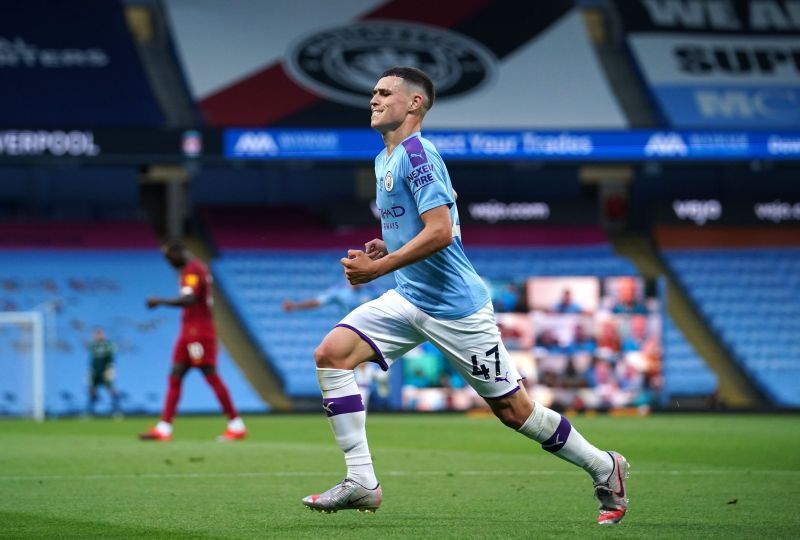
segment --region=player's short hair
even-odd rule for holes
[[[425,103],[423,103],[426,112],[431,109],[435,100],[435,92],[434,85],[430,77],[422,70],[416,67],[402,66],[396,66],[384,71],[380,78],[392,76],[398,77],[410,83],[420,87],[423,91],[425,95]]]

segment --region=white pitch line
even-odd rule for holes
[[[158,479],[242,478],[318,477],[341,475],[340,473],[316,471],[274,471],[269,472],[207,473],[153,473],[131,474],[59,475],[0,475],[0,481],[10,481],[81,480]],[[460,470],[456,471],[381,471],[380,476],[408,477],[419,476],[540,476],[573,475],[584,474],[580,471],[544,470],[514,471],[503,470]],[[757,470],[739,471],[710,469],[706,470],[644,470],[632,468],[631,474],[635,476],[711,476],[740,474],[747,472],[770,475],[799,475],[800,470]]]

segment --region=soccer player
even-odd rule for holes
[[[377,297],[377,292],[372,286],[358,284],[354,285],[346,281],[342,283],[338,283],[327,288],[315,297],[299,301],[295,301],[288,299],[284,300],[282,306],[283,310],[288,312],[318,308],[327,305],[334,305],[345,315],[360,305]]]
[[[319,308],[326,305],[335,305],[340,311],[340,317],[345,315],[360,305],[377,297],[379,292],[370,285],[359,284],[353,285],[343,279],[343,282],[332,285],[315,297],[297,301],[287,299],[282,303],[283,310],[289,312]],[[386,378],[375,364],[369,363],[363,363],[356,368],[355,376],[365,405],[369,405],[373,382],[379,385],[386,383]]]
[[[114,364],[116,349],[114,344],[106,338],[105,331],[101,328],[96,328],[92,338],[87,347],[89,351],[90,359],[89,381],[87,414],[94,415],[94,410],[98,397],[97,388],[102,385],[106,387],[112,401],[112,415],[119,416],[119,396],[113,385],[115,373]]]
[[[584,469],[591,476],[600,506],[599,524],[617,523],[624,517],[628,505],[625,485],[629,464],[620,453],[601,451],[589,443],[563,416],[530,399],[500,338],[488,292],[464,253],[452,185],[446,168],[434,145],[420,134],[423,118],[435,101],[431,79],[419,69],[399,66],[385,71],[375,85],[371,102],[371,126],[382,135],[386,149],[376,157],[377,201],[381,216],[383,238],[366,242],[364,250],[350,250],[341,261],[350,284],[366,283],[394,270],[397,287],[348,314],[323,340],[314,353],[325,410],[337,442],[344,453],[347,470],[346,479],[325,492],[304,497],[302,503],[317,511],[330,512],[346,509],[374,512],[381,504],[382,491],[373,468],[365,430],[366,413],[353,376],[353,368],[366,361],[376,361],[385,371],[396,358],[424,341],[431,341],[484,399],[501,422],[538,443],[549,452]]]
[[[192,256],[179,240],[166,243],[162,250],[168,262],[180,272],[180,295],[174,298],[149,297],[146,302],[149,309],[162,305],[183,308],[181,330],[173,352],[173,365],[168,381],[168,389],[160,421],[148,431],[139,435],[141,440],[169,441],[172,437],[172,423],[180,397],[183,378],[191,368],[197,367],[213,390],[229,420],[226,431],[217,439],[221,441],[233,441],[246,437],[246,429],[233,404],[228,389],[218,374],[216,367],[216,352],[217,348],[216,333],[212,315],[212,277],[203,263]]]

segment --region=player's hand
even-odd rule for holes
[[[294,307],[294,302],[290,300],[286,299],[288,300],[284,300],[282,304],[282,308],[283,310],[288,312],[293,311]]]
[[[345,275],[350,284],[354,285],[367,283],[378,277],[375,263],[364,251],[358,250],[348,250],[348,254],[347,258],[342,258],[339,262],[343,265]]]
[[[146,304],[149,309],[152,309],[156,307],[160,304],[160,299],[156,297],[148,297],[146,301]]]
[[[377,238],[365,243],[365,248],[366,254],[370,259],[375,260],[379,259],[387,255],[388,251],[386,247],[385,242],[381,239]]]

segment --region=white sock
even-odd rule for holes
[[[171,423],[166,422],[162,420],[158,422],[155,428],[158,432],[164,435],[172,435],[172,427]]]
[[[542,444],[542,448],[569,462],[581,467],[590,474],[594,482],[604,482],[613,471],[613,460],[609,454],[596,448],[587,441],[570,423],[566,418],[535,401],[534,410],[524,424],[517,430],[524,435]]]
[[[239,433],[245,431],[245,425],[242,419],[237,416],[236,418],[230,419],[228,423],[227,428],[231,431]]]
[[[338,444],[344,453],[347,466],[347,477],[367,488],[374,489],[378,484],[374,471],[366,437],[366,411],[352,370],[344,370],[325,368],[317,368],[317,375],[323,398],[323,407],[328,415],[328,419]]]

